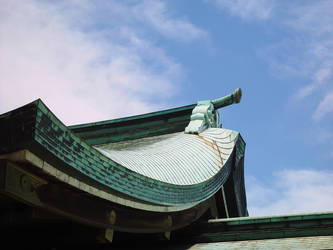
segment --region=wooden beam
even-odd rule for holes
[[[223,185],[221,189],[223,201],[224,207],[226,213],[226,217],[228,218],[230,217],[229,215],[227,203],[226,197],[224,189],[224,187]]]
[[[206,201],[187,210],[172,212],[154,212],[131,208],[117,204],[83,192],[65,184],[60,182],[54,183],[49,179],[47,183],[37,176],[31,175],[17,165],[6,160],[1,160],[0,175],[0,191],[5,195],[32,206],[38,207],[59,215],[66,219],[75,220],[75,221],[99,228],[128,232],[139,233],[159,233],[170,232],[185,226],[196,220],[210,207]],[[111,231],[108,231],[106,235],[111,236]],[[115,213],[117,219],[112,219]]]

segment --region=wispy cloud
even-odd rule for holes
[[[331,94],[333,90],[333,17],[332,13],[333,5],[333,1],[328,0],[287,2],[264,0],[238,1],[220,0],[208,0],[225,10],[229,11],[232,15],[237,16],[245,20],[250,20],[254,19],[263,21],[269,18],[271,19],[271,23],[284,28],[290,31],[288,37],[286,36],[279,41],[264,48],[260,48],[260,55],[267,60],[274,70],[282,72],[287,75],[301,76],[308,81],[297,90],[294,96],[297,101],[301,101],[315,93],[322,96],[321,101],[317,101],[317,107],[313,112],[312,118],[316,121],[320,121],[329,114],[333,114]]]
[[[320,102],[313,115],[313,119],[317,121],[323,118],[326,114],[333,113],[333,92],[328,92],[330,93],[327,93],[322,101]]]
[[[330,123],[325,128],[325,121],[332,121],[327,117],[333,114],[333,12],[333,1],[328,0],[308,1],[265,1],[255,0],[251,1],[205,0],[214,4],[234,16],[249,22],[254,20],[263,22],[269,20],[268,25],[261,26],[267,29],[268,38],[276,40],[264,48],[258,48],[259,54],[276,71],[288,79],[297,79],[299,86],[293,97],[298,102],[310,102],[313,108],[308,117],[318,122],[322,121],[319,126],[310,125],[312,129],[311,144],[325,144],[325,153],[320,151],[321,157],[329,157],[333,155],[330,149],[332,145],[332,127]],[[313,170],[286,170],[276,173],[270,181],[260,180],[250,176],[246,177],[248,203],[250,215],[265,215],[332,210],[333,204],[333,185],[332,181],[333,171],[319,171]],[[275,29],[279,32],[274,34]]]
[[[242,18],[248,20],[257,19],[261,20],[265,20],[271,17],[272,13],[272,11],[276,5],[274,0],[249,0],[245,1],[241,0],[207,0],[207,2],[209,2],[213,3],[217,6],[230,12],[232,15],[241,17]]]
[[[333,5],[333,1],[314,1],[305,5],[292,8],[290,12],[291,17],[286,23],[297,32],[301,33],[307,37],[307,42],[305,52],[307,55],[307,59],[311,64],[310,72],[312,81],[307,85],[301,88],[297,93],[297,97],[304,98],[311,95],[316,91],[324,89],[327,94],[324,94],[324,99],[326,103],[330,100],[329,93],[327,93],[327,89],[332,90],[333,84],[333,25],[332,27],[333,19],[332,13]],[[322,110],[319,104],[313,118],[317,120],[322,118],[324,115],[319,115],[318,110]],[[333,111],[333,110],[327,109],[327,113]]]
[[[151,111],[164,103],[171,96],[175,94],[183,76],[182,67],[179,62],[169,56],[146,35],[144,27],[135,20],[141,19],[141,13],[135,13],[140,3],[109,1],[94,3],[87,1],[75,1],[47,2],[30,0],[22,2],[1,1],[0,18],[0,113],[19,106],[38,98],[42,98],[53,111],[66,123],[79,123],[105,119]],[[172,34],[174,26],[178,26],[184,36],[188,33],[188,39],[196,39],[202,31],[189,22],[170,15],[166,6],[156,0],[154,6],[146,5],[146,12],[154,14],[152,19],[145,18],[144,22],[153,26],[157,26],[165,22],[164,34],[174,38]]]
[[[168,10],[165,3],[158,1],[150,0],[146,0],[138,4],[134,9],[134,16],[138,17],[142,21],[146,22],[158,32],[165,36],[169,38],[185,41],[187,42],[198,39],[203,39],[207,38],[207,33],[203,30],[195,26],[183,17],[174,17]]]
[[[312,118],[316,121],[323,119],[327,115],[333,112],[332,106],[333,106],[331,94],[333,90],[333,17],[332,13],[333,5],[333,1],[322,0],[320,1],[306,1],[301,4],[293,4],[291,3],[280,5],[284,12],[283,19],[275,20],[291,31],[290,36],[279,43],[271,46],[266,56],[272,65],[277,69],[291,75],[301,75],[307,83],[303,84],[295,94],[296,101],[302,101],[316,93],[321,98],[317,102],[317,107],[313,112]]]
[[[249,213],[251,216],[298,213],[320,211],[328,211],[332,210],[333,204],[333,185],[332,181],[333,175],[333,171],[301,170],[285,170],[276,174],[272,180],[266,185],[261,183],[254,177],[247,178],[247,192]]]

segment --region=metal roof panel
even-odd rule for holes
[[[173,184],[182,185],[190,185],[200,183],[205,181],[212,177],[223,167],[223,163],[229,158],[233,150],[238,133],[224,128],[210,128],[198,135],[188,134],[181,132],[170,134],[143,138],[134,140],[102,144],[94,147],[100,152],[114,161],[131,170],[153,179]]]

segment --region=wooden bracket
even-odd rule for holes
[[[16,199],[17,200],[22,201],[27,204],[35,206],[43,206],[36,192],[39,187],[47,183],[46,181],[28,172],[21,168],[17,165],[7,160],[0,160],[0,191]]]
[[[112,228],[107,228],[105,231],[105,238],[108,242],[112,243],[114,235],[114,229]],[[116,223],[116,213],[113,209],[109,214],[108,217],[109,222],[112,226],[113,225]]]
[[[168,214],[167,221],[166,220],[168,229],[171,229],[172,226],[172,217],[169,215]],[[170,231],[166,231],[164,234],[165,238],[168,240],[170,240],[171,236],[171,230]]]

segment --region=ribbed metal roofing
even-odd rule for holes
[[[226,249],[230,250],[237,249],[259,249],[257,250],[266,249],[309,249],[333,249],[333,236],[314,236],[310,237],[302,237],[284,238],[272,239],[254,240],[232,241],[228,242],[206,243],[202,243],[196,244],[188,249],[192,250],[209,250],[220,249],[218,250]]]
[[[145,138],[114,143],[109,143],[95,146],[96,149],[109,158],[127,168],[138,173],[151,178],[168,183],[182,185],[188,185],[200,183],[207,180],[215,175],[223,166],[233,151],[238,134],[237,132],[231,130],[219,128],[210,128],[198,135],[188,134],[182,132]]]

